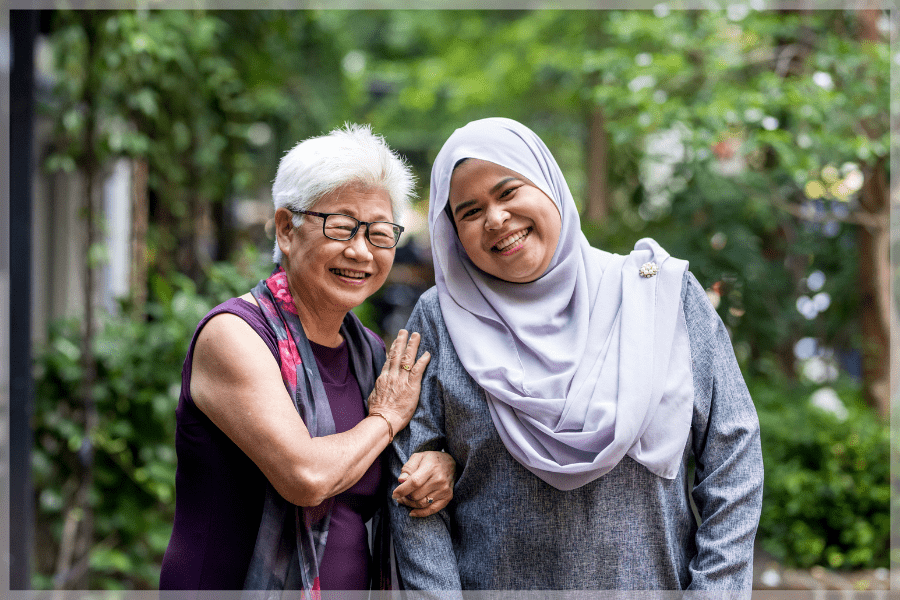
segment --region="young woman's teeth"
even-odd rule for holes
[[[331,272],[343,277],[357,279],[362,279],[368,277],[369,273],[348,270],[346,269],[331,269]]]
[[[502,240],[495,245],[494,248],[496,251],[501,252],[527,236],[530,232],[530,228],[507,237]]]

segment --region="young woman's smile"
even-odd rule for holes
[[[448,201],[460,240],[470,260],[483,271],[504,280],[517,283],[531,282],[541,277],[546,271],[553,257],[560,237],[561,221],[559,210],[550,198],[522,175],[497,164],[477,159],[467,159],[454,170],[451,181]]]

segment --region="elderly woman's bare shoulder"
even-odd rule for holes
[[[197,359],[209,356],[221,359],[233,354],[240,358],[248,354],[254,354],[261,349],[264,357],[273,360],[274,358],[258,332],[242,317],[231,312],[222,312],[210,318],[198,334],[194,351],[194,365],[198,363]]]
[[[269,347],[257,331],[243,318],[231,312],[222,312],[210,318],[198,334],[193,353],[190,387],[195,404],[208,415],[211,404],[222,398],[221,392],[228,389],[232,395],[243,390],[258,389],[263,382],[268,382],[273,391],[284,391],[278,364]]]

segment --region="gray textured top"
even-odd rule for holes
[[[409,426],[396,435],[390,462],[394,477],[413,451],[445,449],[456,459],[458,477],[452,503],[438,514],[425,518],[409,518],[407,508],[390,500],[393,538],[402,582],[406,589],[432,590],[485,589],[639,589],[748,590],[752,587],[753,544],[761,510],[763,471],[757,415],[735,359],[728,333],[693,274],[686,273],[681,293],[690,342],[695,394],[691,432],[679,473],[673,481],[659,477],[626,456],[611,472],[573,491],[559,491],[529,472],[507,452],[494,426],[483,392],[460,364],[443,320],[435,287],[422,295],[406,327],[421,334],[420,352],[431,351],[432,358],[423,380],[420,404]],[[688,460],[694,456],[695,482],[689,482]],[[692,496],[699,514],[699,524],[688,498]]]

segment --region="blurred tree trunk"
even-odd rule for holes
[[[208,202],[207,208],[208,220],[208,227],[212,227],[209,235],[214,242],[214,247],[210,258],[214,261],[230,260],[237,244],[237,237],[234,225],[232,212],[230,206],[231,200],[228,193]],[[238,172],[239,166],[234,158],[239,152],[238,144],[232,137],[228,141],[229,172],[234,173]]]
[[[176,248],[178,242],[177,227],[177,219],[172,213],[171,206],[181,201],[180,192],[171,182],[162,180],[158,192],[150,203],[150,216],[149,223],[153,225],[155,248],[153,254],[148,261],[148,275],[152,273],[165,277],[178,268]]]
[[[604,108],[592,99],[588,99],[584,111],[587,134],[585,151],[586,183],[586,195],[584,213],[587,220],[594,223],[600,223],[609,217],[611,210],[609,186],[609,135]],[[587,48],[598,49],[606,47],[610,42],[606,33],[606,23],[608,16],[604,11],[589,11],[586,16],[585,31],[585,44]],[[594,70],[587,75],[585,89],[592,90],[601,85],[601,70]]]
[[[193,213],[191,221],[192,229],[192,276],[195,281],[199,281],[214,257],[215,252],[214,247],[216,243],[214,231],[212,230],[211,205],[209,198],[198,193],[194,196]]]
[[[197,141],[199,136],[194,135],[186,153],[193,163],[188,167],[186,209],[178,222],[179,238],[177,252],[181,272],[187,275],[195,282],[199,281],[201,275],[200,244],[202,237],[202,231],[205,199],[201,191],[203,183],[200,178],[205,171],[201,165],[197,163]]]
[[[601,222],[609,216],[610,210],[610,204],[608,180],[608,148],[609,144],[604,113],[601,107],[595,105],[591,107],[588,117],[587,178],[587,204],[585,213],[588,220],[594,222]]]
[[[198,255],[197,251],[198,245],[198,229],[200,218],[201,201],[196,190],[196,182],[193,182],[188,193],[186,214],[179,224],[182,234],[178,247],[179,263],[181,267],[181,272],[189,276],[192,280],[197,281],[199,276]]]
[[[886,173],[886,157],[880,157],[874,164],[864,165],[865,180],[860,195],[860,209],[873,225],[859,226],[859,273],[861,300],[860,318],[863,337],[863,394],[869,404],[878,410],[886,420],[890,415],[890,334],[891,314],[890,215],[889,188]],[[885,42],[879,31],[877,23],[882,14],[880,10],[863,10],[858,13],[860,39],[880,44]],[[873,131],[869,123],[863,122],[860,127],[874,139],[880,132]]]
[[[215,238],[217,242],[214,258],[214,260],[229,260],[236,246],[236,238],[234,225],[228,205],[228,201],[224,200],[213,203],[211,207],[213,226],[215,230]]]
[[[859,256],[859,280],[861,299],[860,315],[863,340],[863,393],[868,403],[879,411],[884,418],[888,418],[890,405],[890,372],[889,368],[891,308],[890,283],[891,276],[888,184],[885,171],[885,159],[883,158],[867,169],[864,185],[860,197],[860,208],[876,222],[869,226],[860,226],[858,230]]]
[[[80,400],[84,431],[78,455],[80,470],[77,489],[66,512],[54,583],[55,589],[78,589],[87,587],[86,573],[72,571],[73,561],[88,557],[93,544],[94,522],[90,498],[94,475],[93,440],[98,424],[98,415],[93,391],[97,376],[97,365],[93,350],[95,331],[95,307],[96,267],[100,258],[97,223],[100,217],[96,204],[97,184],[100,177],[101,164],[97,152],[95,135],[98,115],[98,91],[97,72],[89,68],[80,107],[85,119],[82,150],[76,164],[84,179],[84,200],[85,242],[83,303],[84,307],[83,328],[80,351],[83,374],[78,395]],[[80,15],[86,41],[86,65],[92,65],[96,58],[98,34],[104,18],[93,12],[85,12]]]

